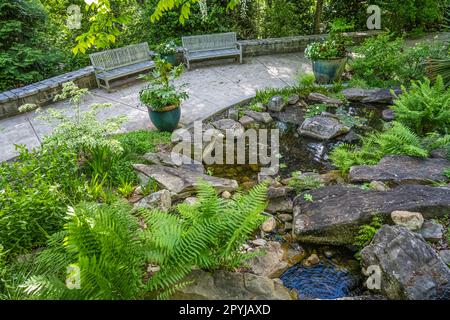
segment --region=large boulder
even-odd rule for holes
[[[158,152],[154,153],[150,152],[144,155],[143,158],[152,164],[162,165],[166,166],[175,167],[181,167],[181,168],[199,172],[204,174],[205,169],[202,163],[198,161],[194,160],[187,156],[179,153],[173,152]],[[181,164],[175,162],[181,159]],[[176,161],[173,160],[173,157],[176,157]]]
[[[335,185],[306,192],[312,196],[313,201],[305,201],[303,193],[295,198],[293,210],[294,218],[294,233],[299,240],[307,242],[337,244],[352,244],[360,226],[371,221],[372,217],[377,214],[383,216],[388,222],[391,212],[398,210],[419,212],[426,218],[442,217],[450,212],[450,187],[435,187],[420,185],[405,185],[386,191],[365,190],[355,187]]]
[[[172,297],[172,299],[179,300],[291,300],[294,298],[286,287],[283,286],[280,280],[274,280],[267,277],[246,273],[235,273],[221,270],[210,273],[199,270],[194,270],[186,279],[186,281],[192,281],[192,284],[177,291]]]
[[[450,161],[445,159],[433,158],[424,159],[400,155],[390,155],[385,157],[376,165],[369,166],[367,165],[355,166],[351,167],[349,174],[349,179],[351,183],[362,182],[369,182],[375,180],[395,184],[429,184],[435,181],[444,181],[449,180],[443,174],[444,170],[450,167]]]
[[[378,266],[381,271],[381,277],[380,286],[381,292],[391,299],[428,299],[450,299],[450,270],[431,246],[426,243],[421,236],[413,232],[402,226],[383,226],[375,236],[370,244],[361,251],[361,259],[362,267],[366,269],[370,266]]]
[[[302,135],[311,137],[316,139],[325,140],[329,140],[346,133],[350,130],[348,127],[340,123],[339,120],[333,117],[323,116],[314,116],[306,119],[298,129],[298,133]]]
[[[145,185],[151,177],[163,188],[168,190],[173,193],[178,195],[178,197],[188,196],[194,192],[197,185],[200,180],[210,183],[216,190],[219,193],[226,191],[232,192],[238,188],[238,183],[234,180],[216,177],[194,171],[177,168],[158,165],[154,165],[134,164],[133,167],[137,172],[141,183]]]

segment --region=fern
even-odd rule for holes
[[[333,149],[330,155],[330,158],[335,166],[340,169],[342,173],[346,174],[353,165],[372,165],[376,164],[386,155],[407,155],[415,157],[428,157],[428,150],[422,146],[422,140],[413,132],[410,129],[399,122],[393,122],[392,127],[384,132],[377,132],[371,133],[362,139],[362,146],[358,147],[346,144],[342,144]]]
[[[375,235],[382,226],[383,224],[383,218],[379,215],[374,215],[370,223],[368,224],[362,225],[359,229],[358,233],[354,240],[354,245],[360,250],[369,244],[372,240]]]
[[[141,296],[144,287],[142,275],[146,259],[145,247],[140,239],[139,225],[129,213],[129,207],[122,203],[116,203],[112,205],[102,205],[91,203],[82,203],[67,212],[67,221],[64,231],[55,235],[50,239],[48,248],[41,252],[35,261],[36,267],[32,275],[24,284],[25,291],[31,298],[48,299],[109,299],[132,299]],[[70,289],[65,285],[67,269],[69,265],[79,268],[80,284],[80,289]]]
[[[224,200],[216,195],[214,188],[201,180],[198,184],[198,200],[194,205],[181,204],[177,206],[180,216],[154,211],[144,213],[145,219],[148,226],[146,232],[148,243],[150,247],[150,261],[160,265],[161,270],[153,275],[148,284],[148,290],[157,291],[160,299],[167,298],[184,285],[183,280],[195,266],[209,270],[220,268],[234,268],[244,261],[248,256],[239,252],[242,245],[254,231],[266,218],[261,214],[266,205],[267,184],[263,184],[256,186],[245,195],[239,194],[229,201]]]
[[[403,93],[394,102],[394,106],[390,107],[394,110],[397,119],[416,132],[419,136],[423,136],[428,133],[435,131],[446,135],[450,130],[450,89],[446,89],[441,76],[437,76],[435,84],[431,86],[431,82],[428,78],[421,82],[412,82],[411,90],[407,91],[405,87],[402,87]]]
[[[226,201],[217,195],[214,188],[201,180],[198,184],[198,200],[194,205],[181,204],[177,207],[179,215],[141,209],[136,213],[145,227],[141,227],[136,218],[129,213],[131,209],[127,204],[120,202],[110,204],[82,203],[68,210],[64,230],[51,236],[46,249],[42,251],[27,264],[16,268],[18,276],[4,279],[4,272],[0,272],[0,289],[5,297],[10,297],[37,299],[67,299],[88,300],[105,299],[109,300],[142,298],[149,292],[158,294],[158,298],[168,298],[176,291],[188,284],[184,279],[194,268],[199,267],[208,270],[223,268],[233,269],[253,255],[239,252],[242,245],[265,219],[261,213],[266,207],[267,184],[258,185],[246,194],[237,194],[233,199]],[[79,288],[70,288],[65,282],[73,278],[67,267],[73,267],[79,277]],[[160,266],[160,270],[148,278],[145,266],[150,263]]]

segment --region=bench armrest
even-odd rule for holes
[[[236,44],[239,50],[242,51],[242,44],[238,42],[236,42]]]
[[[97,71],[105,71],[105,68],[98,66],[93,66],[94,70]]]

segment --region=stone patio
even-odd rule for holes
[[[197,120],[202,120],[232,105],[255,95],[256,91],[270,87],[283,87],[295,84],[299,74],[311,71],[311,63],[304,58],[302,53],[291,53],[287,54],[269,55],[245,58],[243,64],[229,63],[203,65],[195,65],[192,71],[185,72],[177,82],[186,83],[190,98],[182,103],[182,113],[181,124],[186,126]],[[110,93],[100,89],[92,89],[83,103],[83,108],[87,109],[92,103],[111,103],[112,107],[103,111],[99,116],[103,119],[118,115],[126,115],[128,120],[123,126],[122,131],[126,132],[141,129],[154,129],[149,119],[147,109],[140,104],[138,97],[139,92],[146,83],[138,81],[118,88],[116,92]],[[14,145],[19,144],[25,145],[30,149],[37,147],[45,136],[51,133],[52,126],[37,119],[34,111],[13,117],[0,120],[0,161],[10,160],[17,155]],[[69,109],[68,101],[56,102],[49,107]]]

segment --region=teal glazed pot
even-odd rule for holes
[[[155,111],[150,108],[152,107],[147,107],[151,121],[155,126],[158,130],[163,131],[171,132],[175,130],[178,126],[180,120],[181,112],[181,108],[176,105],[171,105],[160,111]]]
[[[322,84],[327,84],[332,83],[338,81],[341,77],[348,59],[349,58],[345,57],[341,58],[326,60],[316,60],[312,62],[313,70],[315,77],[317,83]]]
[[[161,55],[161,58],[165,60],[171,64],[174,65],[176,65],[176,58],[175,54],[170,54],[168,55]]]

